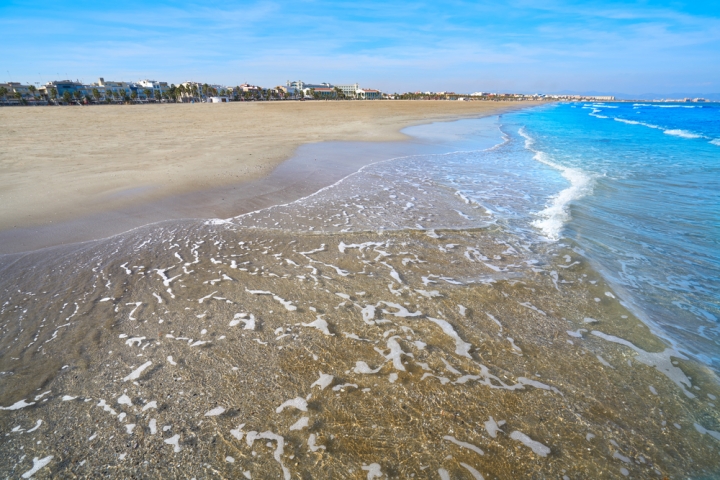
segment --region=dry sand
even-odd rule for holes
[[[409,139],[399,130],[411,125],[485,115],[538,103],[534,102],[451,102],[394,101],[390,102],[291,102],[85,107],[0,108],[0,236],[3,244],[0,253],[15,252],[110,234],[164,218],[196,216],[203,207],[222,203],[223,194],[199,196],[184,201],[166,200],[178,196],[241,185],[266,177],[303,144],[332,141],[403,141]],[[237,204],[228,205],[220,214],[236,214]],[[170,204],[177,210],[163,218],[163,211]],[[102,217],[111,225],[104,229],[98,223]],[[64,229],[49,230],[50,225],[66,224]],[[157,204],[151,208],[143,207],[163,199],[166,205]],[[76,220],[82,218],[90,219],[81,225]]]

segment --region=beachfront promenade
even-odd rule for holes
[[[228,86],[188,81],[177,85],[171,83],[153,80],[127,81],[107,81],[101,77],[96,83],[86,84],[78,80],[51,81],[39,86],[17,82],[0,83],[0,106],[80,105],[122,104],[183,103],[222,103],[242,101],[325,100],[425,100],[474,101],[480,100],[509,101],[575,100],[582,101],[612,101],[615,97],[593,96],[479,92],[467,93],[420,91],[400,93],[387,93],[376,89],[362,88],[358,83],[352,84],[334,85],[329,83],[311,84],[300,81],[288,81],[285,86],[263,87],[246,83],[235,86]]]

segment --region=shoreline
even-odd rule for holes
[[[55,144],[50,137],[46,146],[26,146],[28,139],[11,139],[13,130],[6,131],[6,150],[0,153],[0,165],[6,166],[4,205],[0,210],[0,255],[23,253],[54,246],[100,239],[164,220],[234,216],[299,198],[330,184],[369,163],[439,146],[436,142],[430,146],[403,133],[403,129],[413,126],[491,116],[538,105],[534,102],[506,105],[490,102],[455,103],[433,108],[408,101],[382,104],[357,103],[352,106],[308,102],[310,106],[289,106],[278,114],[274,105],[242,105],[233,112],[234,104],[221,105],[219,122],[234,120],[248,127],[247,119],[238,120],[235,116],[264,109],[260,115],[325,117],[323,122],[330,123],[345,115],[345,122],[332,132],[307,130],[282,141],[274,141],[272,134],[256,128],[245,137],[228,140],[215,152],[215,158],[225,156],[210,167],[203,165],[208,154],[202,150],[212,139],[190,139],[185,165],[173,165],[182,171],[156,184],[157,170],[169,167],[167,156],[162,166],[147,167],[160,153],[148,152],[148,159],[131,159],[116,150],[101,152],[102,145],[78,153],[79,161],[90,162],[84,173],[73,171],[69,161],[62,165],[46,165],[55,157],[67,160],[77,142]],[[207,119],[216,105],[190,106],[179,104],[196,120]],[[234,162],[224,158],[231,154],[238,155]],[[353,127],[360,133],[351,138]],[[30,159],[13,160],[13,155]],[[166,134],[173,133],[171,124]],[[94,119],[92,114],[83,121]],[[129,117],[137,119],[134,111]]]

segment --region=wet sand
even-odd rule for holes
[[[533,105],[538,102],[305,102],[152,105],[146,106],[61,107],[0,109],[0,121],[8,127],[0,130],[0,255],[105,237],[165,219],[227,217],[269,205],[293,200],[334,182],[368,162],[413,151],[401,129],[410,125],[486,115]],[[336,141],[366,142],[364,149],[345,149],[341,156],[329,146],[320,166],[297,149],[303,144]],[[298,159],[279,173],[275,169],[297,153]],[[381,147],[371,142],[395,142]]]
[[[264,478],[366,478],[370,467],[391,478],[440,478],[446,470],[454,478],[473,478],[473,470],[488,478],[622,478],[704,477],[717,473],[718,431],[716,402],[720,389],[700,367],[671,352],[616,300],[604,294],[611,290],[568,245],[544,253],[572,262],[521,264],[523,246],[492,230],[416,232],[305,234],[222,225],[184,223],[146,229],[95,246],[18,262],[19,281],[3,287],[0,406],[16,410],[0,412],[0,475],[15,477],[31,469],[33,458],[49,462],[38,477],[63,476],[231,477]]]

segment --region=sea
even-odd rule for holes
[[[111,238],[0,257],[0,476],[47,476],[294,478],[717,478],[720,453],[720,348],[720,104],[580,103],[547,104],[486,117],[405,128],[412,150],[377,161],[301,199],[234,217],[176,220],[147,225]],[[346,144],[356,157],[363,145]],[[342,144],[330,152],[343,156]]]
[[[720,372],[720,104],[597,103],[593,104],[558,104],[535,114],[518,114],[505,117],[505,129],[525,139],[525,147],[532,152],[535,170],[549,167],[534,177],[544,183],[557,182],[558,173],[566,182],[565,188],[553,194],[543,210],[527,211],[529,223],[548,239],[571,238],[617,291],[622,292],[635,313],[674,346]]]

